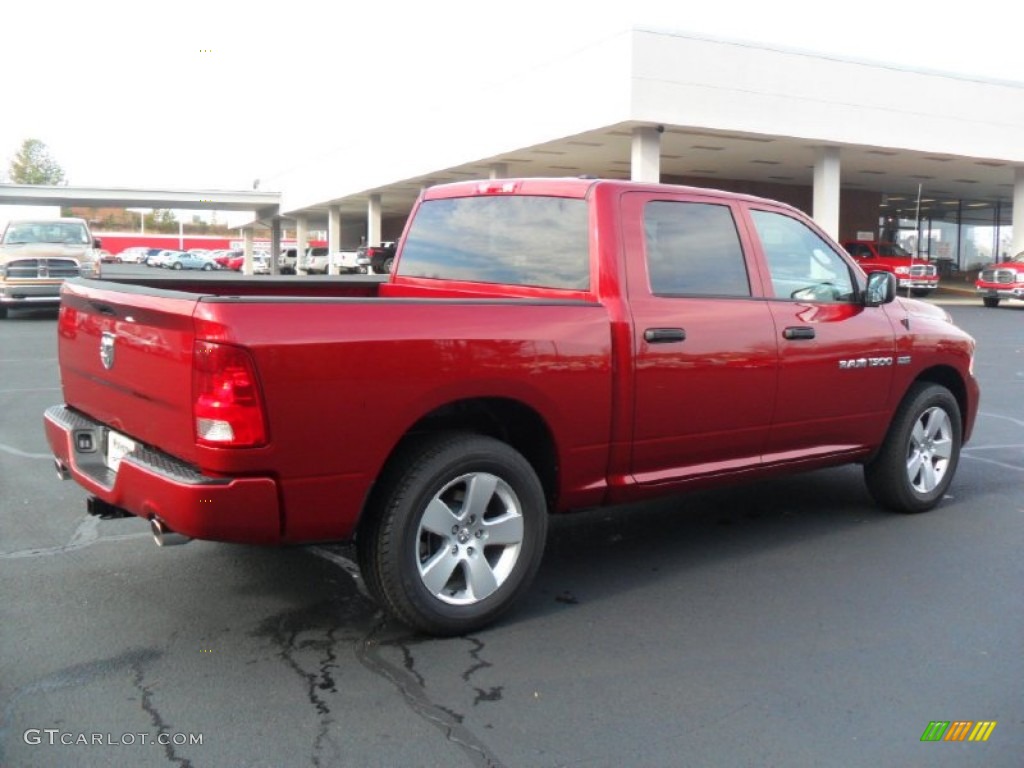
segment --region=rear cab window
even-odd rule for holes
[[[404,239],[397,276],[586,291],[590,286],[588,204],[585,199],[548,196],[503,195],[447,198],[424,201],[419,207]]]

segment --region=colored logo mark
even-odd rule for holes
[[[997,725],[997,721],[931,721],[926,728],[920,740],[925,741],[987,741]]]

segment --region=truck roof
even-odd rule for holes
[[[673,184],[587,177],[519,177],[509,178],[454,182],[432,186],[424,190],[422,199],[429,200],[480,195],[521,194],[530,195],[547,195],[572,198],[585,198],[598,186],[632,190],[659,191],[675,194],[686,192],[725,199],[764,202],[766,198],[754,195],[711,188]],[[778,201],[771,201],[792,210],[797,210],[794,206]]]

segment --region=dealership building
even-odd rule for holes
[[[454,181],[515,177],[588,176],[683,184],[744,192],[788,202],[810,214],[834,238],[896,240],[954,270],[965,270],[1024,250],[1024,83],[914,69],[853,58],[660,30],[633,29],[563,53],[553,63],[527,70],[505,85],[471,93],[444,93],[431,113],[393,111],[391,120],[368,120],[363,138],[331,151],[258,189],[242,193],[54,188],[29,190],[0,184],[0,202],[206,208],[252,211],[242,233],[249,250],[255,237],[268,237],[276,252],[284,234],[301,245],[317,233],[336,251],[398,238],[419,192],[427,186]],[[483,49],[480,66],[496,52]]]
[[[321,228],[337,248],[397,238],[418,193],[426,186],[464,179],[583,175],[685,184],[746,192],[789,202],[807,212],[836,239],[863,237],[899,240],[962,269],[1024,248],[1024,83],[913,69],[851,58],[658,30],[634,29],[567,53],[552,64],[531,70],[506,86],[474,94],[457,94],[433,113],[411,114],[396,110],[392,124],[372,123],[363,141],[332,152],[281,180],[280,215],[295,222],[298,234]]]

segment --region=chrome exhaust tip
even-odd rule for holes
[[[166,524],[157,517],[154,517],[149,520],[152,535],[156,544],[161,547],[175,546],[185,544],[191,541],[191,537],[189,537],[171,530]]]
[[[70,472],[67,466],[58,458],[54,458],[54,466],[59,480],[66,480],[70,478]]]

